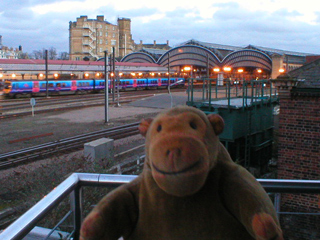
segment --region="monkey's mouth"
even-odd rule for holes
[[[195,169],[193,168],[197,168],[200,165],[201,161],[201,160],[198,161],[189,166],[178,171],[171,171],[169,172],[161,170],[152,163],[153,168],[158,172],[165,175],[175,175],[184,173],[189,172],[189,171]]]

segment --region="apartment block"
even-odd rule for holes
[[[96,60],[104,57],[104,51],[106,50],[110,53],[112,53],[114,48],[116,58],[120,58],[132,52],[134,47],[134,41],[132,40],[131,29],[131,20],[127,18],[118,18],[117,24],[113,24],[105,20],[103,14],[94,19],[90,19],[86,16],[80,16],[76,22],[69,22],[69,50],[70,60]]]

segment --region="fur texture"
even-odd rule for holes
[[[142,120],[139,129],[142,135],[146,137],[146,159],[143,171],[135,180],[116,189],[104,197],[83,222],[81,233],[81,240],[105,239],[110,240],[116,240],[121,236],[125,239],[136,240],[158,240],[192,240],[196,239],[207,240],[243,240],[247,239],[270,240],[283,240],[282,234],[272,202],[262,187],[248,171],[232,161],[227,151],[219,141],[218,135],[224,130],[224,120],[218,115],[211,115],[207,116],[199,110],[189,107],[176,107],[160,114],[154,119]]]

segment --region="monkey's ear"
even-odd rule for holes
[[[213,127],[214,131],[217,134],[215,135],[219,135],[223,132],[224,128],[224,121],[222,117],[220,115],[216,114],[210,114],[209,113],[208,118],[210,122],[212,127]]]
[[[152,118],[147,118],[149,119],[142,119],[138,128],[139,130],[141,135],[145,137],[147,132],[150,125],[153,120]]]

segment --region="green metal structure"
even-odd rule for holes
[[[190,78],[188,81],[188,96],[187,105],[195,107],[203,111],[207,114],[216,113],[223,117],[225,124],[224,132],[220,136],[220,140],[227,148],[233,160],[247,168],[252,167],[257,167],[263,170],[272,156],[273,128],[274,128],[273,115],[274,106],[278,104],[278,97],[275,88],[272,87],[271,81],[267,80],[238,81],[232,82],[229,80],[224,80],[222,84],[215,79],[204,78],[202,79],[196,79]]]

